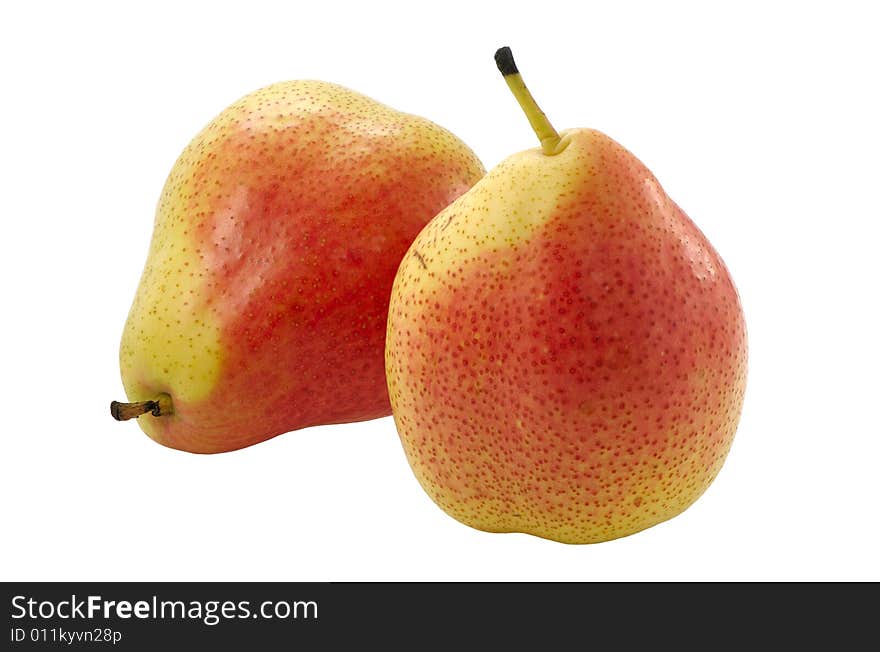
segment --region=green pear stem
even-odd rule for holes
[[[173,413],[173,407],[170,395],[162,393],[153,400],[129,403],[114,401],[111,402],[110,409],[112,417],[119,421],[125,421],[149,413],[156,417],[169,415]]]
[[[523,110],[531,126],[540,140],[544,154],[550,156],[556,154],[561,138],[535,100],[526,86],[517,68],[510,47],[505,46],[496,50],[495,57],[496,63],[508,86]]]

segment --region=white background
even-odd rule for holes
[[[552,2],[266,3],[142,3],[140,10],[109,3],[5,3],[0,16],[2,233],[2,411],[0,579],[5,580],[880,580],[878,305],[880,102],[878,98],[878,21],[865,3],[730,3],[726,11],[701,3]],[[228,103],[257,88],[282,79],[315,78],[342,83],[399,109],[425,116],[456,132],[490,168],[509,154],[538,144],[492,62],[496,47],[511,45],[528,85],[557,128],[588,126],[603,130],[637,154],[709,237],[729,266],[742,296],[750,335],[750,373],[743,418],[726,466],[705,495],[680,517],[628,538],[590,546],[568,546],[520,534],[486,534],[461,525],[435,507],[412,476],[391,419],[297,431],[239,452],[203,457],[163,448],[147,438],[133,422],[119,424],[109,417],[109,400],[123,398],[117,363],[118,340],[146,255],[156,200],[173,161],[192,136]]]

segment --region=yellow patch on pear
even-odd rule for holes
[[[207,281],[192,231],[191,216],[205,210],[200,194],[192,192],[191,182],[199,149],[207,133],[203,131],[182,153],[168,177],[159,202],[149,254],[124,330],[120,348],[120,364],[126,395],[133,401],[155,399],[157,391],[171,394],[177,404],[200,401],[210,393],[220,373],[222,354],[219,342],[220,331],[216,314],[205,301],[204,285]]]
[[[548,156],[539,148],[526,150],[510,156],[492,170],[469,191],[444,209],[425,229],[411,247],[401,266],[426,289],[442,283],[440,277],[431,272],[432,268],[445,269],[454,261],[466,260],[482,253],[505,248],[515,249],[518,244],[528,241],[536,229],[542,226],[553,216],[557,206],[576,188],[583,186],[593,161],[589,145],[590,138],[587,130],[562,131],[556,155]]]

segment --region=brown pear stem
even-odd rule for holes
[[[111,402],[110,409],[112,417],[119,421],[123,421],[139,417],[148,413],[155,417],[166,416],[173,413],[171,398],[168,394],[160,394],[156,399],[146,401],[129,403],[114,401]]]

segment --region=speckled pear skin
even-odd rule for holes
[[[123,334],[119,355],[123,382],[129,401],[151,400],[162,392],[170,394],[175,413],[161,416],[143,415],[137,421],[148,436],[169,447],[205,454],[238,449],[289,431],[314,425],[366,420],[390,414],[383,360],[387,307],[394,274],[405,251],[422,227],[438,212],[475,183],[485,171],[473,152],[450,132],[425,119],[397,111],[341,86],[319,81],[289,81],[262,88],[229,106],[195,137],[174,165],[160,197],[147,261]]]
[[[632,534],[680,514],[703,493],[719,472],[734,438],[744,397],[747,359],[746,330],[739,297],[725,265],[699,229],[665,193],[653,175],[633,154],[599,131],[581,129],[562,132],[561,152],[549,157],[536,148],[511,156],[431,221],[411,246],[396,275],[389,311],[386,368],[394,417],[407,459],[424,490],[444,511],[465,524],[490,532],[523,532],[567,543],[596,543]]]

